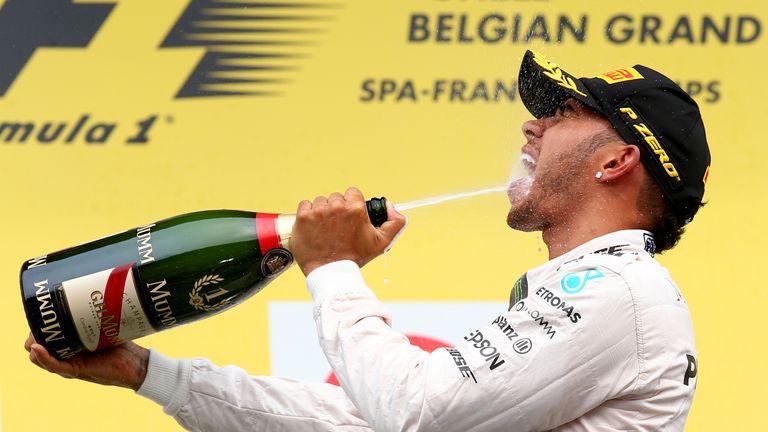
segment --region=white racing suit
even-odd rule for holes
[[[310,383],[275,377],[253,377],[235,366],[217,367],[205,359],[173,360],[152,351],[146,380],[138,393],[155,400],[186,429],[209,431],[332,431],[337,430],[416,431],[682,431],[693,398],[697,371],[692,325],[688,308],[667,271],[652,258],[653,238],[648,232],[635,230],[612,233],[592,240],[524,274],[512,289],[509,309],[488,318],[486,327],[468,330],[462,343],[453,348],[441,348],[430,354],[410,344],[405,336],[390,329],[390,314],[365,283],[357,266],[348,260],[331,263],[312,272],[306,280],[315,303],[314,316],[323,350],[344,389],[325,383]]]

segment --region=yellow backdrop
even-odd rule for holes
[[[687,426],[690,431],[767,430],[768,422],[762,412],[768,380],[762,372],[768,361],[762,318],[768,305],[768,289],[760,284],[765,242],[766,178],[761,169],[768,154],[765,136],[768,6],[758,1],[707,2],[646,0],[642,2],[469,0],[307,0],[302,8],[212,8],[213,1],[180,0],[60,1],[5,0],[0,16],[4,36],[0,41],[0,69],[6,78],[0,105],[0,195],[2,202],[0,273],[5,286],[0,303],[2,320],[1,423],[4,431],[177,430],[178,426],[152,403],[123,390],[61,379],[29,364],[22,345],[28,331],[19,295],[18,270],[23,260],[101,236],[188,211],[223,208],[292,212],[299,200],[357,185],[369,196],[385,195],[396,203],[503,184],[524,140],[518,126],[529,117],[514,92],[518,65],[526,48],[536,49],[579,77],[640,63],[656,67],[679,81],[699,101],[707,127],[713,160],[704,209],[676,249],[660,258],[679,283],[693,314],[699,358],[698,390]],[[385,301],[504,301],[517,275],[547,258],[540,236],[510,231],[505,224],[507,201],[502,193],[410,211],[410,227],[387,258],[367,265],[366,279]],[[220,364],[238,364],[254,374],[270,374],[267,305],[275,300],[309,300],[299,270],[292,269],[247,303],[214,318],[139,340],[172,356],[205,356]],[[40,18],[57,9],[86,12],[60,29]],[[264,21],[246,17],[255,14],[295,18]],[[29,34],[53,34],[36,46]],[[228,78],[250,79],[256,82],[221,84]],[[59,123],[67,124],[58,137],[51,134]],[[282,30],[278,32],[246,32],[256,28]]]

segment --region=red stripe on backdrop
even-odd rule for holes
[[[260,213],[256,213],[256,231],[259,244],[262,255],[266,253],[268,250],[280,247],[280,240],[277,231],[277,220],[278,214]]]
[[[123,266],[114,268],[110,274],[105,289],[103,307],[100,320],[100,334],[97,349],[101,349],[109,346],[116,345],[122,342],[119,338],[120,323],[125,286],[128,275],[134,263],[130,263]]]

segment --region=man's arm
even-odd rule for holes
[[[255,377],[234,366],[219,367],[204,359],[180,360],[172,359],[129,342],[99,352],[81,354],[68,360],[59,360],[52,356],[30,336],[25,343],[31,361],[39,367],[66,378],[76,378],[104,385],[111,385],[129,388],[161,405],[167,414],[172,415],[185,429],[199,431],[244,430],[300,431],[369,431],[369,427],[340,387],[324,383],[311,383],[276,377]]]
[[[239,367],[231,366],[218,367],[206,359],[178,360],[168,358],[152,350],[150,357],[148,378],[138,392],[163,406],[166,413],[173,416],[186,429],[198,431],[246,430],[287,432],[292,431],[370,431],[369,427],[340,387],[324,383],[304,382],[285,378],[266,376],[251,376]]]

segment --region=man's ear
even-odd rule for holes
[[[599,182],[608,182],[615,181],[631,173],[640,162],[640,151],[638,147],[634,145],[628,145],[610,145],[605,147],[599,158],[600,163],[598,171],[602,173],[597,180]]]

